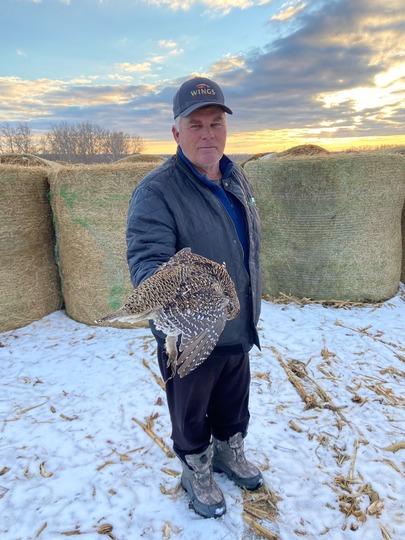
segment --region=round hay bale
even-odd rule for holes
[[[260,152],[262,153],[257,153],[246,158],[239,163],[243,168],[246,163],[259,159],[265,159],[276,156],[278,154],[275,152]]]
[[[157,165],[163,163],[165,160],[165,158],[161,156],[157,155],[149,154],[134,154],[118,160],[113,163],[137,163],[141,162],[154,163]]]
[[[28,167],[56,167],[59,165],[56,163],[37,156],[25,153],[5,153],[0,155],[0,164],[18,165]]]
[[[55,247],[51,208],[49,200],[49,186],[47,180],[47,170],[42,167],[32,167],[0,164],[0,331],[12,330],[24,326],[45,316],[61,308],[62,302],[57,265],[55,261]]]
[[[289,156],[287,157],[300,156],[311,156],[323,154],[330,154],[327,150],[317,145],[309,144],[306,144],[293,147],[277,154],[277,157],[282,157]]]
[[[401,280],[405,285],[405,206],[404,204],[402,211],[402,265],[401,276]]]
[[[133,289],[130,279],[126,256],[126,221],[129,202],[136,184],[156,165],[141,162],[106,165],[88,165],[63,167],[50,177],[51,190],[57,237],[58,256],[64,300],[67,314],[75,320],[88,324],[94,324],[95,320],[110,313],[121,307]],[[123,324],[113,323],[114,326],[127,327]]]
[[[385,147],[378,150],[379,153],[398,154],[405,155],[405,146],[392,146],[390,147]]]
[[[392,297],[398,289],[401,269],[401,215],[405,194],[405,177],[402,156],[364,153],[296,157],[289,159],[285,157],[253,161],[247,164],[245,169],[254,187],[262,223],[262,255],[264,293],[276,297],[281,293],[318,300],[379,301]]]

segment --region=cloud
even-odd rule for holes
[[[207,8],[203,14],[225,15],[234,9],[239,9],[244,10],[252,7],[259,6],[271,3],[274,0],[143,0],[150,5],[159,7],[166,6],[173,10],[183,10],[187,11],[197,4],[201,4],[207,7]]]
[[[127,72],[139,73],[140,72],[150,71],[151,69],[151,63],[149,62],[137,63],[133,64],[131,63],[125,62],[123,63],[119,63],[115,64],[116,67],[121,70]]]
[[[165,48],[171,50],[175,49],[177,46],[177,45],[174,41],[170,40],[159,40],[158,44],[159,44],[160,47]]]
[[[227,54],[200,68],[201,74],[214,78],[223,88],[227,102],[234,112],[229,124],[231,141],[236,145],[244,144],[273,145],[277,139],[289,142],[350,141],[357,137],[399,137],[404,135],[405,115],[405,60],[403,52],[403,38],[405,34],[405,14],[401,0],[336,0],[332,1],[314,0],[306,4],[302,2],[284,4],[278,14],[286,17],[287,27],[282,36],[275,30],[283,23],[279,17],[267,23],[269,40],[265,47]],[[177,41],[166,39],[155,42],[155,53],[141,63],[119,62],[105,79],[82,76],[67,81],[44,79],[32,81],[14,77],[0,77],[3,121],[24,121],[31,118],[39,127],[59,118],[74,122],[85,120],[121,130],[134,129],[142,136],[151,139],[170,138],[172,96],[180,84],[195,73],[181,73],[182,77],[159,80],[161,66],[171,54],[182,54]],[[247,2],[210,2],[206,0],[203,5],[240,6]],[[133,79],[138,76],[154,80],[155,84],[135,84]],[[295,4],[295,11],[287,10]]]
[[[286,36],[269,43],[266,49],[251,51],[245,55],[243,66],[218,75],[224,84],[237,120],[238,128],[251,129],[283,129],[288,126],[292,129],[301,125],[311,130],[316,126],[325,132],[322,122],[327,118],[329,122],[329,134],[337,134],[356,129],[358,134],[369,133],[373,128],[379,131],[396,129],[399,125],[394,120],[404,104],[405,81],[403,75],[404,58],[401,54],[405,24],[405,15],[399,0],[389,0],[385,11],[381,13],[381,3],[374,0],[358,0],[355,4],[347,0],[329,3],[315,11],[304,10],[296,16],[297,29]]]
[[[111,73],[113,74],[108,74],[107,77],[110,80],[122,82],[129,83],[133,82],[133,77],[129,75],[125,75],[117,73]]]
[[[58,2],[69,6],[71,4],[71,0],[57,0]],[[39,4],[43,2],[43,0],[25,0],[25,1],[37,4]],[[99,0],[100,3],[102,3],[102,0]],[[20,1],[22,0],[18,0]]]
[[[184,53],[183,49],[179,47],[177,43],[171,40],[159,40],[158,44],[161,48],[166,49],[168,57],[169,56],[178,56]]]
[[[18,48],[16,52],[17,56],[19,56],[23,57],[28,58],[28,54],[23,50],[19,49]]]
[[[69,80],[68,83],[70,85],[75,85],[90,84],[94,81],[95,81],[100,77],[98,76],[90,76],[92,77],[86,76],[79,76],[81,77],[74,78]]]
[[[301,2],[296,5],[291,4],[291,3],[283,5],[278,13],[272,16],[270,20],[274,21],[276,20],[281,21],[285,21],[292,18],[306,7],[306,2]]]
[[[235,69],[246,68],[245,59],[244,55],[241,53],[235,55],[227,54],[221,59],[211,65],[210,70],[209,76],[216,78],[217,74],[223,74],[226,72],[233,72]]]

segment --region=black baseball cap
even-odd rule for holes
[[[220,107],[229,114],[233,114],[232,110],[226,106],[223,93],[218,84],[208,78],[200,77],[196,77],[183,83],[173,98],[173,106],[174,120],[179,116],[185,117],[197,109],[210,105],[215,105]]]

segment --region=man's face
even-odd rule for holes
[[[180,119],[179,130],[173,125],[172,132],[175,140],[182,150],[185,156],[197,167],[205,171],[217,164],[223,155],[226,141],[226,114],[219,106],[207,106],[193,112],[186,117]]]

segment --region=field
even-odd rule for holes
[[[226,498],[227,514],[218,520],[205,520],[189,509],[187,496],[179,486],[180,465],[171,452],[170,425],[163,386],[155,359],[155,344],[148,329],[95,328],[74,321],[59,310],[28,326],[0,334],[1,379],[0,384],[1,429],[0,456],[0,537],[4,540],[54,540],[71,536],[91,540],[104,537],[117,540],[210,539],[352,540],[402,540],[405,536],[404,460],[405,292],[403,285],[394,298],[380,304],[339,305],[301,304],[287,298],[285,303],[263,302],[260,330],[262,350],[252,350],[251,423],[245,445],[248,456],[262,469],[267,486],[257,493],[244,493],[222,475],[214,475]]]

